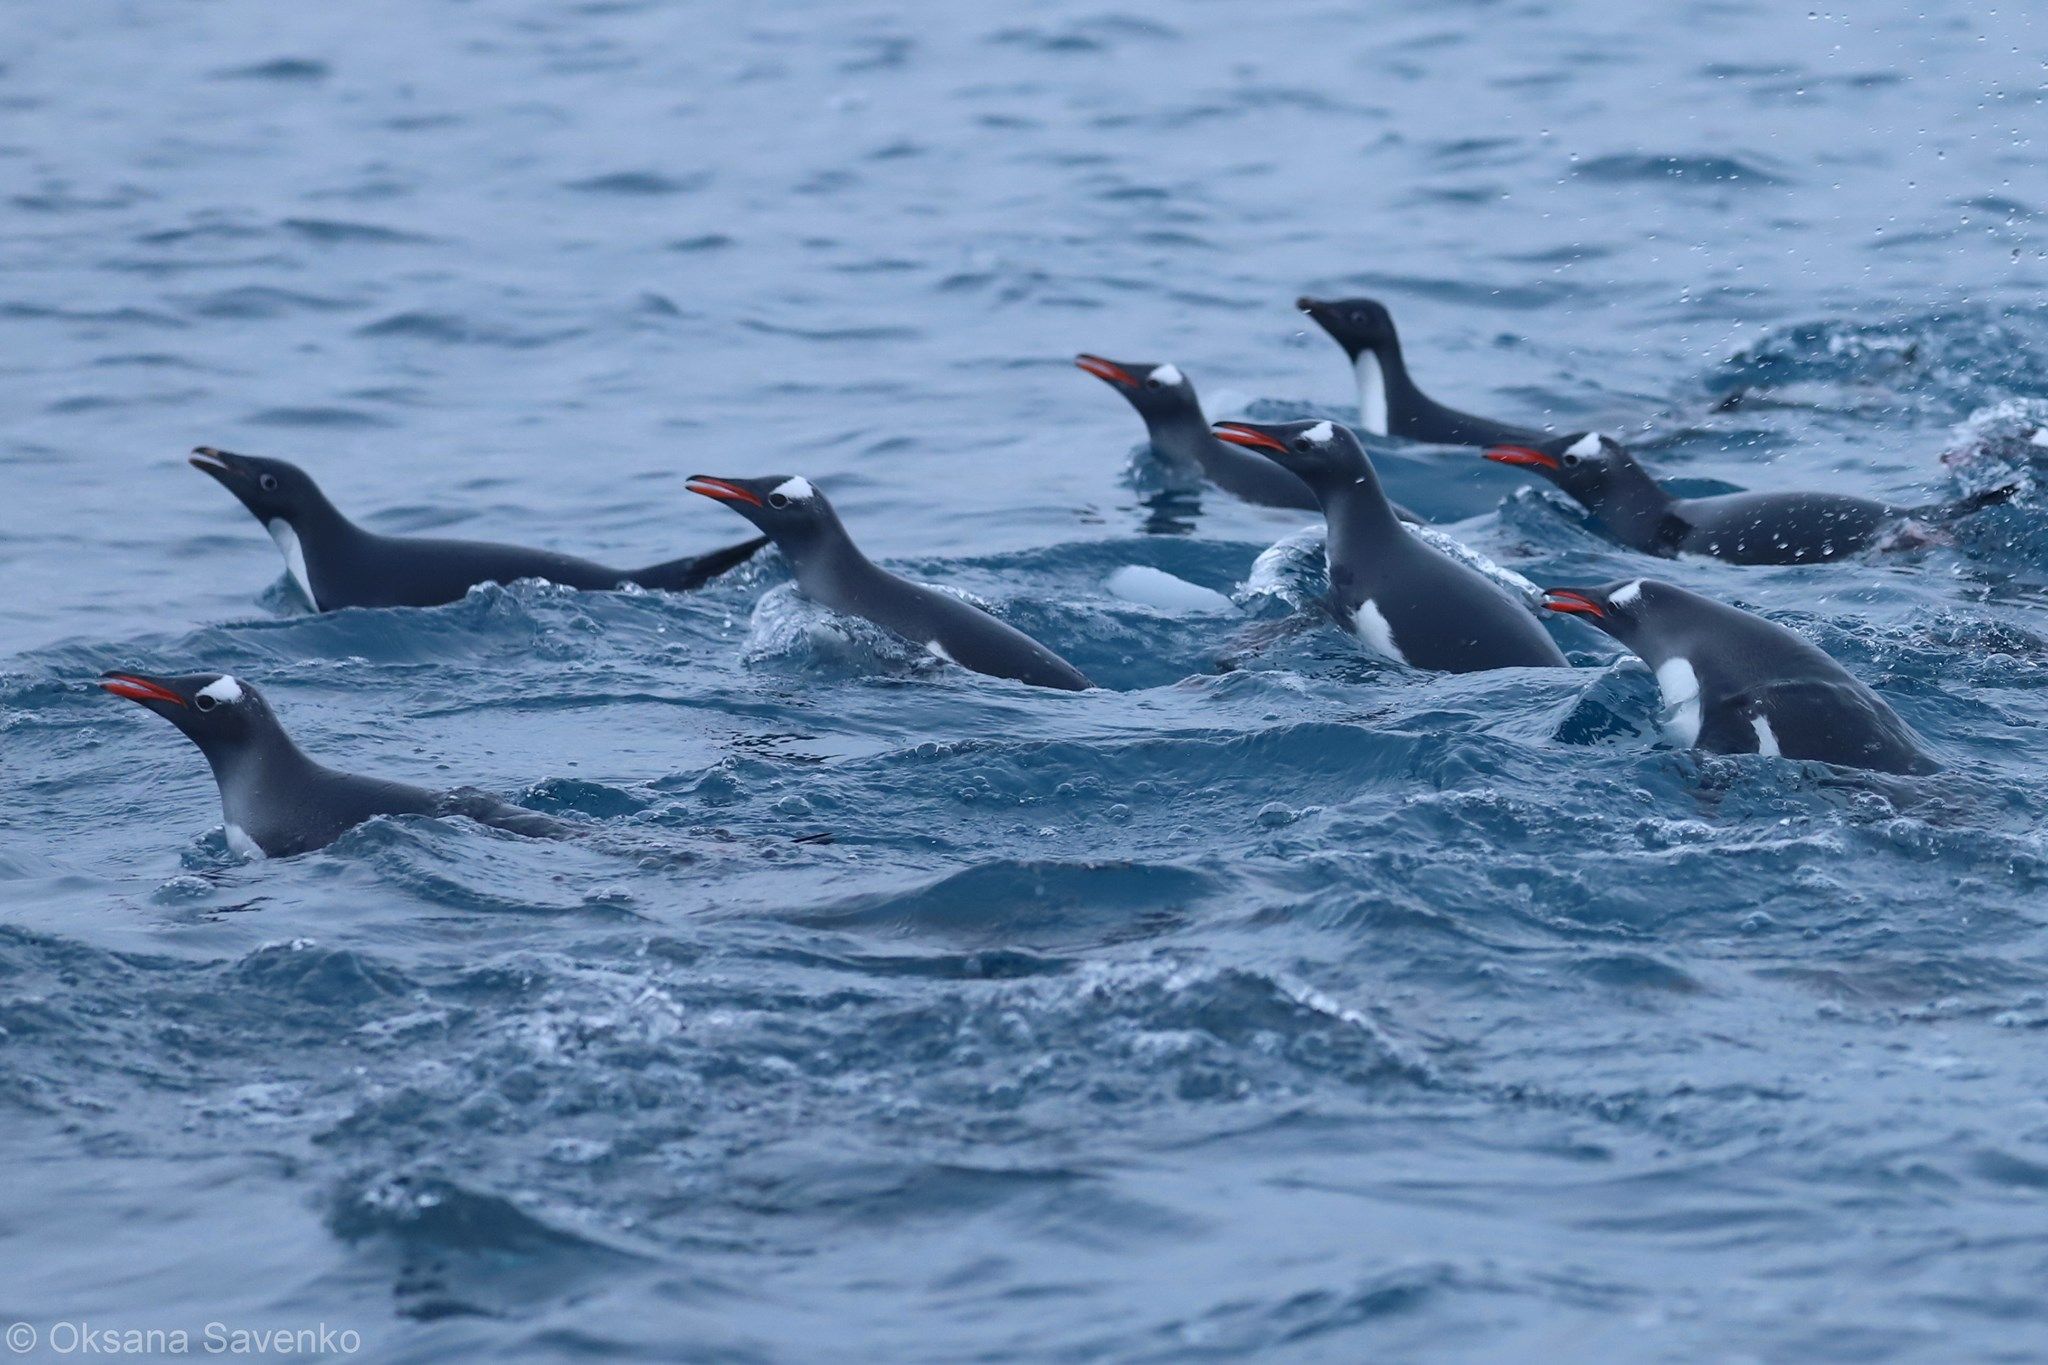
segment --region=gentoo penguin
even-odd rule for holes
[[[1504,444],[1485,451],[1486,460],[1536,471],[1582,504],[1612,537],[1633,549],[1665,558],[1688,552],[1748,565],[1813,563],[1841,558],[1876,546],[1910,520],[1947,521],[2012,497],[2016,483],[1945,507],[1909,508],[1848,495],[1801,492],[1735,493],[1687,500],[1667,492],[1616,440],[1597,433],[1579,432],[1540,442]]]
[[[1358,385],[1361,429],[1368,433],[1426,443],[1452,445],[1491,445],[1532,442],[1542,438],[1539,432],[1463,413],[1435,402],[1423,394],[1406,371],[1400,343],[1388,309],[1376,300],[1365,298],[1323,300],[1303,296],[1296,305],[1343,347],[1353,366]]]
[[[763,530],[791,562],[801,593],[832,610],[869,620],[966,669],[1042,687],[1081,691],[1093,686],[1083,674],[1045,646],[958,597],[902,579],[872,563],[853,542],[822,492],[804,478],[782,475],[740,480],[695,474],[687,481],[689,490],[724,503]]]
[[[575,589],[606,590],[631,585],[675,591],[689,591],[748,558],[767,542],[761,537],[700,556],[670,561],[638,570],[617,570],[569,556],[508,545],[436,538],[387,536],[363,530],[337,511],[308,474],[288,462],[198,447],[189,463],[221,482],[265,526],[279,546],[292,579],[315,610],[330,611],[348,607],[424,607],[458,600],[477,584],[537,578]]]
[[[1076,357],[1077,367],[1107,382],[1131,404],[1145,422],[1152,448],[1169,467],[1191,478],[1203,479],[1251,504],[1304,510],[1320,509],[1313,492],[1301,480],[1272,462],[1215,438],[1192,383],[1175,365],[1116,362],[1085,353]],[[1420,524],[1421,518],[1397,504],[1396,513],[1404,521]]]
[[[1901,774],[1937,772],[1941,766],[1923,752],[1917,737],[1886,703],[1816,646],[1773,622],[1660,581],[1633,578],[1593,588],[1546,589],[1544,605],[1550,610],[1582,617],[1642,658],[1654,672],[1663,703],[1660,723],[1672,743],[1720,753],[1756,753]]]
[[[1289,469],[1316,491],[1326,519],[1331,607],[1338,620],[1376,652],[1419,668],[1459,672],[1523,666],[1566,666],[1561,651],[1529,611],[1481,573],[1455,561],[1409,532],[1395,517],[1360,443],[1349,430],[1326,420],[1272,424],[1221,422],[1214,428],[1220,439],[1258,451]]]
[[[469,790],[439,793],[391,781],[342,773],[319,764],[302,752],[284,731],[264,697],[253,685],[226,674],[206,673],[163,677],[112,671],[102,674],[101,688],[114,695],[132,700],[170,721],[198,746],[210,764],[220,792],[227,842],[242,856],[288,856],[323,847],[354,826],[378,815],[459,815],[515,833],[542,837],[560,834],[565,827],[550,818]]]

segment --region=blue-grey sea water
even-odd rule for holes
[[[2015,4],[1390,0],[1383,4],[871,3],[16,1],[0,28],[0,1319],[71,1329],[353,1329],[361,1358],[793,1361],[2024,1360],[2048,1354],[2047,498],[2027,490],[1930,549],[1807,568],[1645,562],[1467,452],[1375,446],[1395,495],[1537,583],[1657,573],[1791,624],[1884,693],[1948,768],[1900,780],[1668,747],[1653,682],[1578,622],[1551,623],[1575,669],[1437,677],[1374,661],[1312,613],[1313,552],[1252,578],[1254,559],[1312,517],[1149,495],[1140,424],[1072,355],[1177,363],[1224,414],[1352,414],[1343,355],[1291,307],[1299,292],[1385,299],[1432,394],[1505,421],[1618,432],[1668,477],[1931,501],[2029,469],[2048,395],[2042,23]],[[988,601],[1102,684],[1070,695],[973,677],[804,606],[773,555],[693,596],[489,586],[441,609],[307,614],[262,528],[181,458],[196,443],[298,460],[368,526],[524,542],[634,565],[728,543],[746,526],[683,486],[690,473],[808,475],[878,560]],[[247,864],[229,854],[205,763],[168,725],[91,685],[108,668],[233,671],[261,685],[304,746],[335,765],[431,785],[472,784],[572,822],[575,838],[531,841],[458,821],[376,820],[311,856]],[[1135,564],[1237,600],[1130,600],[1108,583]]]

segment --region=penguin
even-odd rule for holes
[[[1078,691],[1094,686],[1079,670],[1035,640],[958,597],[905,580],[875,565],[854,544],[824,494],[803,477],[780,475],[746,480],[693,474],[686,485],[690,491],[724,503],[764,531],[791,562],[800,592],[832,610],[869,620],[971,671],[1042,687]]]
[[[1268,460],[1220,440],[1212,433],[1193,385],[1175,365],[1116,362],[1086,353],[1076,356],[1075,366],[1101,379],[1123,396],[1144,420],[1152,449],[1170,468],[1191,482],[1203,479],[1251,504],[1300,510],[1320,510],[1314,494],[1300,479]],[[1397,504],[1396,513],[1404,521],[1421,525],[1421,518]]]
[[[282,552],[290,576],[310,605],[322,612],[351,607],[427,607],[457,601],[478,584],[536,578],[579,590],[610,590],[632,585],[675,592],[694,589],[752,556],[767,540],[757,538],[702,555],[624,571],[552,552],[482,542],[382,535],[360,528],[335,509],[310,476],[289,462],[198,447],[189,462],[222,484],[266,527]]]
[[[1583,505],[1610,536],[1635,550],[1668,559],[1687,552],[1745,565],[1783,565],[1826,562],[1879,546],[1915,519],[1943,523],[2013,497],[2017,483],[1944,506],[1909,508],[1849,495],[1805,492],[1736,493],[1688,499],[1670,494],[1615,439],[1598,433],[1579,432],[1544,441],[1502,444],[1483,452],[1488,461],[1536,471]]]
[[[1331,608],[1339,621],[1376,653],[1422,669],[1463,672],[1512,667],[1565,667],[1566,660],[1539,620],[1486,576],[1454,560],[1411,533],[1396,519],[1364,450],[1353,432],[1328,420],[1275,423],[1220,422],[1214,428],[1219,439],[1257,451],[1289,469],[1316,491],[1326,519]]]
[[[1354,368],[1358,384],[1361,429],[1370,434],[1439,445],[1477,445],[1529,444],[1543,438],[1539,431],[1495,421],[1451,409],[1426,397],[1407,373],[1399,339],[1388,309],[1376,300],[1365,298],[1322,300],[1303,295],[1296,305],[1343,347]]]
[[[135,702],[170,721],[199,747],[211,766],[220,792],[227,841],[234,852],[245,857],[286,857],[324,847],[351,828],[377,815],[462,815],[489,826],[532,837],[557,837],[566,830],[559,822],[470,789],[439,793],[395,782],[340,772],[317,763],[295,745],[256,686],[230,675],[210,672],[167,677],[109,670],[98,684],[107,692]]]
[[[1577,616],[1616,639],[1652,668],[1664,704],[1659,723],[1672,743],[1719,753],[1755,753],[1904,775],[1923,775],[1941,770],[1910,728],[1884,701],[1819,648],[1774,622],[1661,581],[1634,578],[1592,588],[1547,588],[1543,605],[1551,611]]]

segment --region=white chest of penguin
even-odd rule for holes
[[[1372,599],[1365,599],[1351,613],[1349,624],[1351,631],[1370,652],[1394,662],[1404,664],[1408,662],[1394,640],[1392,628]]]

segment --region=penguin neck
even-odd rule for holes
[[[1622,463],[1596,504],[1589,504],[1589,508],[1603,525],[1620,540],[1634,548],[1655,553],[1669,553],[1674,547],[1665,544],[1677,500],[1640,466],[1631,460]]]
[[[863,554],[833,513],[825,524],[799,548],[783,547],[792,564],[799,589],[811,599],[836,610],[853,611],[869,585],[889,576]]]
[[[351,522],[316,488],[297,511],[269,518],[264,523],[284,559],[286,570],[310,605],[319,610],[321,605],[314,581],[316,562],[332,562],[332,557],[371,538],[369,534]]]
[[[1328,528],[1327,550],[1331,563],[1352,562],[1403,532],[1400,521],[1374,473],[1368,466],[1362,476],[1355,477],[1352,481],[1316,487],[1317,496],[1323,507]]]
[[[1353,366],[1358,388],[1360,423],[1363,430],[1376,435],[1391,435],[1395,412],[1408,412],[1419,402],[1427,402],[1409,377],[1397,338],[1390,338],[1382,344],[1361,349],[1353,356]]]
[[[272,718],[263,730],[233,745],[201,745],[219,789],[224,819],[229,824],[247,832],[264,823],[263,816],[296,793],[302,793],[321,768],[301,750]]]
[[[1178,404],[1169,411],[1145,415],[1148,437],[1155,452],[1168,463],[1199,471],[1205,468],[1216,441],[1198,401],[1191,399],[1186,405]]]

